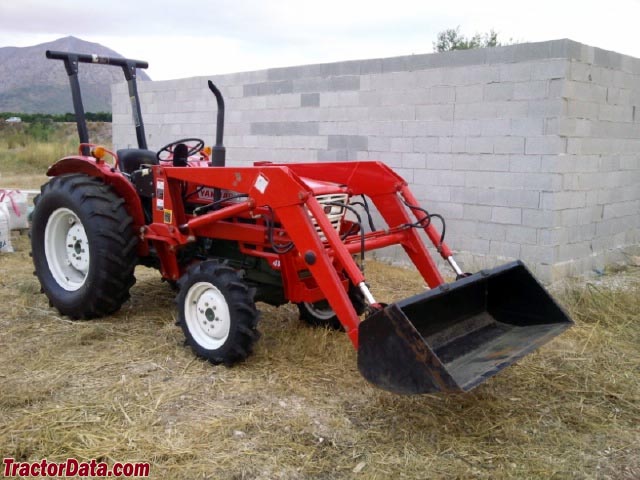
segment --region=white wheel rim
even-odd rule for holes
[[[334,310],[329,306],[324,307],[320,307],[311,303],[305,302],[304,301],[304,305],[313,316],[321,320],[328,320],[335,316]]]
[[[83,224],[74,212],[66,208],[58,208],[49,217],[45,229],[44,241],[45,255],[51,274],[58,285],[68,291],[75,291],[82,287],[86,281],[90,266],[90,254],[88,238]]]
[[[197,344],[208,350],[214,350],[220,348],[226,341],[229,335],[231,322],[229,308],[225,298],[218,288],[207,282],[198,282],[191,286],[186,295],[184,309],[185,320],[189,331]]]

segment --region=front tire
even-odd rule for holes
[[[259,316],[253,300],[253,295],[236,271],[215,261],[205,261],[190,268],[178,282],[179,290],[177,301],[179,312],[179,322],[188,343],[197,355],[208,360],[212,363],[231,365],[242,361],[252,353],[253,345],[260,335],[256,328]]]
[[[35,272],[50,303],[63,314],[75,319],[88,319],[105,316],[116,312],[129,297],[129,290],[135,282],[134,271],[136,260],[137,237],[133,233],[132,220],[124,205],[124,201],[108,186],[98,179],[80,174],[55,177],[41,188],[41,194],[36,197],[30,234]]]

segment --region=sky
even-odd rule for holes
[[[34,45],[70,35],[106,46],[126,57],[149,61],[147,73],[156,80],[256,70],[275,67],[427,53],[431,53],[439,31],[459,27],[462,34],[469,36],[495,30],[500,41],[533,42],[565,38],[640,58],[640,43],[636,37],[640,12],[640,0],[519,0],[457,0],[452,2],[424,0],[363,1],[359,0],[110,0],[0,0],[0,47]]]

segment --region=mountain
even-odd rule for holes
[[[100,56],[123,57],[116,52],[97,43],[87,42],[75,37],[70,36],[50,42],[28,47],[0,47],[0,112],[39,113],[64,113],[73,111],[73,107],[68,79],[63,61],[46,59],[45,54],[46,50],[66,51],[76,53],[96,54]],[[110,85],[124,81],[124,76],[121,68],[112,66],[80,63],[78,69],[84,107],[86,112],[111,112],[111,100]],[[144,71],[138,70],[138,81],[151,80]]]

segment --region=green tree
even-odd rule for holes
[[[460,33],[460,28],[459,26],[454,29],[449,29],[439,32],[437,36],[437,41],[433,43],[434,52],[442,52],[454,50],[464,50],[478,48],[501,46],[503,44],[498,41],[498,33],[492,29],[488,32],[483,34],[477,33],[473,36],[469,38]]]

